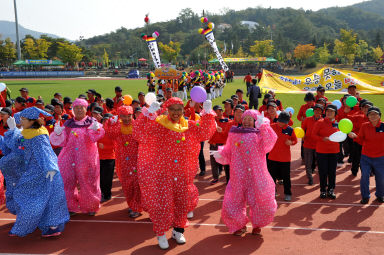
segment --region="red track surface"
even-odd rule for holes
[[[299,152],[300,146],[296,145],[293,149],[293,157],[291,171],[293,199],[289,203],[283,201],[283,187],[279,186],[277,199],[279,207],[274,220],[270,225],[262,229],[262,236],[253,236],[249,233],[242,237],[230,235],[220,219],[221,208],[225,187],[223,182],[211,186],[209,182],[211,178],[209,167],[206,177],[196,177],[196,184],[200,192],[200,202],[195,211],[195,215],[185,233],[187,241],[186,245],[177,245],[174,240],[169,238],[170,249],[163,251],[159,249],[147,213],[133,221],[128,217],[127,206],[119,183],[116,179],[114,186],[114,197],[111,201],[104,203],[99,213],[94,217],[79,215],[72,217],[62,236],[58,239],[46,240],[41,239],[39,230],[24,238],[8,237],[7,233],[10,229],[15,217],[7,212],[4,206],[0,208],[0,253],[47,254],[196,254],[306,254],[384,254],[384,223],[383,218],[384,206],[374,202],[374,179],[371,177],[371,190],[372,200],[369,204],[364,206],[360,205],[359,177],[351,178],[348,164],[337,170],[336,200],[319,199],[318,175],[314,174],[315,185],[307,187],[304,167],[300,165]],[[172,235],[169,230],[166,236]],[[206,150],[206,160],[209,152]],[[247,231],[252,231],[250,225]]]

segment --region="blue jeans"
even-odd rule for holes
[[[370,198],[370,194],[369,185],[371,169],[375,171],[376,190],[376,194],[375,192],[376,197],[384,197],[384,157],[372,158],[362,154],[360,162],[361,174],[361,178],[360,185],[362,198]]]

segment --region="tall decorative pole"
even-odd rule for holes
[[[16,33],[16,37],[17,43],[16,41],[17,50],[17,54],[18,60],[21,60],[21,54],[20,41],[19,37],[18,24],[17,11],[16,0],[14,0],[14,5],[15,17]]]

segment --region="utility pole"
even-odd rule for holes
[[[15,17],[16,33],[16,40],[17,40],[16,44],[17,48],[17,52],[18,60],[21,60],[21,54],[20,41],[19,37],[18,24],[17,11],[16,0],[14,0],[14,5]]]

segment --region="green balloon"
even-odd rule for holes
[[[350,133],[351,132],[353,128],[353,124],[351,120],[345,118],[341,120],[340,121],[338,125],[340,131],[346,134]]]
[[[353,96],[349,96],[346,100],[346,102],[347,106],[351,107],[351,108],[355,106],[356,106],[357,102],[358,102],[357,98]]]
[[[306,117],[312,117],[314,114],[314,110],[312,108],[308,108],[310,109],[307,109],[306,113]]]

